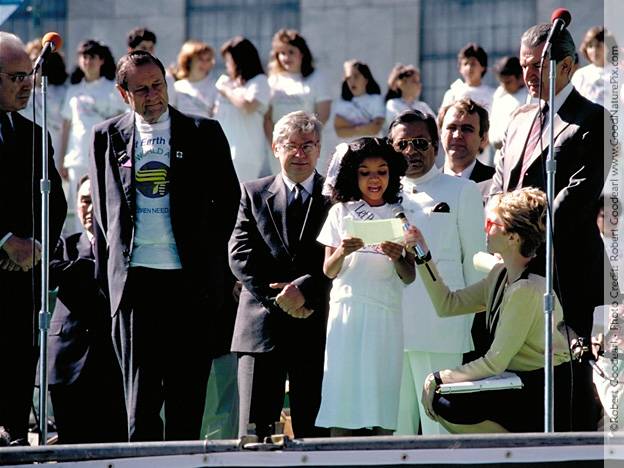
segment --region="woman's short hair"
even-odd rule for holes
[[[588,46],[593,42],[600,42],[604,43],[605,39],[605,30],[604,26],[594,26],[587,31],[580,45],[579,50],[586,60],[590,61],[587,51]]]
[[[398,203],[402,200],[400,196],[401,186],[400,179],[405,173],[407,163],[403,155],[395,151],[386,138],[362,137],[349,143],[348,148],[342,159],[332,192],[332,201],[337,202],[355,201],[361,199],[361,192],[358,185],[358,168],[363,161],[368,158],[383,158],[388,165],[389,173],[389,184],[383,195],[384,201],[388,203]]]
[[[306,77],[310,75],[314,72],[314,61],[310,50],[304,38],[296,30],[283,28],[276,32],[272,39],[272,49],[270,54],[269,71],[272,74],[278,74],[285,71],[278,59],[278,48],[285,45],[290,45],[296,47],[302,53],[301,72],[302,76]]]
[[[322,123],[314,114],[301,111],[296,111],[285,115],[277,121],[274,127],[272,141],[274,145],[283,141],[291,135],[295,133],[315,133],[316,137],[320,140],[322,131]]]
[[[387,83],[388,90],[385,96],[386,103],[388,100],[402,97],[402,92],[398,86],[398,82],[403,79],[416,73],[420,78],[420,72],[418,68],[410,64],[406,65],[399,63],[394,66],[389,75]]]
[[[102,76],[109,80],[115,80],[116,66],[113,56],[109,47],[94,39],[89,39],[79,43],[77,50],[77,55],[88,55],[94,57],[98,57],[104,61],[100,69],[100,76]],[[78,84],[84,77],[84,72],[77,66],[70,76],[70,84]]]
[[[174,74],[177,80],[188,78],[193,60],[198,57],[205,54],[209,56],[211,61],[215,61],[215,53],[213,48],[206,43],[198,40],[187,40],[182,46],[177,58],[177,66]]]
[[[367,80],[366,88],[365,92],[372,95],[381,93],[381,89],[373,76],[368,65],[362,62],[355,60],[349,60],[344,63],[344,70],[346,75],[348,66],[354,68]],[[342,83],[341,96],[344,101],[352,101],[353,95],[345,78]]]
[[[536,188],[528,187],[492,196],[490,206],[496,211],[507,233],[517,233],[520,239],[520,254],[525,257],[532,257],[540,246],[544,242],[546,230],[547,202],[546,193]]]
[[[222,57],[229,52],[236,67],[236,78],[240,77],[245,82],[264,72],[264,71],[257,49],[250,40],[242,36],[236,36],[223,44],[220,50]]]
[[[457,57],[458,61],[458,65],[460,65],[463,59],[468,59],[474,57],[484,69],[481,75],[482,77],[487,73],[488,58],[487,54],[483,48],[479,44],[472,42],[465,45],[459,52]]]

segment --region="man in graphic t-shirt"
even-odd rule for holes
[[[169,105],[164,69],[160,61],[145,51],[133,51],[121,58],[117,68],[117,88],[133,112],[108,120],[95,127],[90,160],[95,226],[96,268],[99,279],[106,284],[113,321],[113,336],[123,372],[130,441],[199,439],[207,382],[212,358],[228,318],[222,317],[227,266],[227,245],[236,217],[240,191],[230,156],[228,143],[218,123],[214,120],[187,117]],[[164,402],[164,431],[160,413]]]

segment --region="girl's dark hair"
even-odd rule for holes
[[[89,39],[80,43],[77,49],[77,55],[87,55],[100,57],[103,61],[103,63],[100,69],[100,76],[102,76],[109,80],[115,80],[116,67],[114,59],[110,50],[107,46],[98,41],[93,39]],[[70,77],[70,84],[78,84],[84,77],[84,72],[77,66],[71,74]]]
[[[241,78],[244,83],[260,74],[264,74],[264,70],[256,48],[250,40],[242,36],[236,36],[223,44],[220,51],[224,58],[226,53],[230,54],[236,66],[236,76],[231,78]]]
[[[389,184],[383,195],[383,200],[387,203],[398,203],[402,200],[400,196],[401,186],[400,179],[405,173],[408,164],[402,154],[396,152],[385,138],[363,137],[351,142],[347,151],[343,157],[340,166],[332,192],[332,201],[337,202],[344,202],[360,200],[362,195],[358,185],[358,168],[363,161],[368,158],[381,158],[385,160],[389,169]]]
[[[381,94],[381,90],[378,84],[372,75],[372,74],[368,65],[362,62],[353,60],[345,63],[345,67],[350,66],[358,70],[367,81],[366,90],[366,94]],[[341,98],[346,101],[352,101],[353,95],[349,87],[345,78],[342,84]]]
[[[269,68],[271,74],[278,74],[285,71],[279,62],[277,48],[283,45],[290,45],[296,47],[302,54],[301,71],[302,77],[307,77],[314,72],[313,57],[309,48],[304,38],[297,30],[283,28],[276,32],[272,39],[272,47]]]

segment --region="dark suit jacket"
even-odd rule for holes
[[[478,186],[485,203],[489,197],[490,189],[491,191],[492,178],[495,174],[495,170],[493,167],[486,165],[482,163],[477,159],[474,167],[469,179],[475,182]]]
[[[293,337],[304,348],[309,343],[322,346],[325,339],[326,314],[328,303],[329,279],[323,274],[324,248],[316,239],[326,218],[330,205],[329,199],[321,194],[324,178],[316,173],[309,215],[299,247],[294,253],[289,245],[286,224],[287,190],[281,175],[267,177],[242,184],[242,195],[238,218],[230,243],[230,265],[234,274],[243,284],[238,309],[232,346],[232,351],[248,353],[268,352],[288,336]],[[296,319],[289,316],[273,303],[279,291],[268,287],[272,282],[294,282],[304,295],[308,307],[314,309],[314,313],[306,319]]]
[[[41,128],[37,126],[33,137],[33,123],[16,112],[11,113],[16,143],[14,147],[0,143],[0,226],[0,239],[10,232],[19,237],[26,238],[34,237],[41,242],[41,207],[40,180],[42,176],[41,154]],[[67,207],[60,177],[55,168],[53,157],[53,149],[48,138],[49,146],[49,178],[51,183],[50,200],[50,224],[49,228],[50,250],[54,249],[59,238],[65,218]],[[4,298],[2,308],[12,309],[12,304],[20,303],[20,308],[32,311],[33,307],[30,293],[25,297],[17,292],[15,282],[24,283],[30,292],[31,272],[8,272],[0,269],[0,296]],[[32,166],[33,138],[35,145],[34,182],[32,178]],[[37,310],[40,296],[37,283],[35,297]],[[34,212],[30,201],[35,193]],[[35,282],[39,282],[40,275],[37,269]],[[6,258],[4,251],[0,249],[1,254]],[[11,313],[17,313],[14,309]]]
[[[604,249],[596,223],[596,206],[602,190],[611,159],[606,160],[603,155],[603,130],[606,126],[608,115],[603,107],[589,101],[573,89],[555,116],[554,127],[555,132],[554,151],[557,167],[555,182],[554,221],[555,264],[558,278],[555,287],[563,307],[566,320],[581,336],[588,336],[591,332],[593,307],[603,303],[603,271]],[[492,185],[491,194],[515,189],[510,184],[511,173],[523,156],[531,126],[537,112],[537,104],[521,106],[515,112],[506,134],[501,151],[501,156]],[[543,143],[544,151],[540,154],[539,144],[534,153],[534,159],[524,176],[522,183],[524,187],[531,186],[546,190],[546,179],[543,167],[548,151],[547,137]],[[544,251],[538,253],[539,262],[534,262],[533,268],[538,272],[543,269]]]
[[[49,348],[48,372],[50,385],[61,384],[70,385],[78,378],[88,358],[101,370],[109,368],[114,357],[111,336],[111,322],[106,300],[95,279],[95,265],[92,245],[85,233],[78,233],[60,241],[51,261],[51,287],[58,287],[57,299],[50,325],[48,342]]]
[[[240,196],[240,189],[231,159],[228,142],[218,122],[214,120],[187,116],[169,106],[171,122],[170,192],[171,223],[183,272],[197,294],[199,319],[208,317],[211,322],[209,333],[220,334],[219,318],[210,311],[222,310],[224,294],[231,294],[225,290],[227,262],[227,243],[234,225]],[[135,114],[130,112],[105,121],[94,128],[90,167],[94,212],[96,223],[96,270],[99,279],[108,283],[105,289],[109,295],[111,314],[117,313],[126,293],[126,283],[130,262],[135,219],[134,155]],[[207,336],[207,344],[211,344],[215,341]]]

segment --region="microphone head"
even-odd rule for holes
[[[559,8],[555,10],[554,10],[551,16],[551,22],[555,22],[557,20],[561,20],[565,23],[565,27],[569,26],[571,22],[571,14],[568,9],[563,8]]]
[[[44,48],[46,44],[47,43],[51,43],[54,51],[58,51],[61,48],[63,41],[59,33],[53,32],[47,32],[43,37],[41,43]]]

